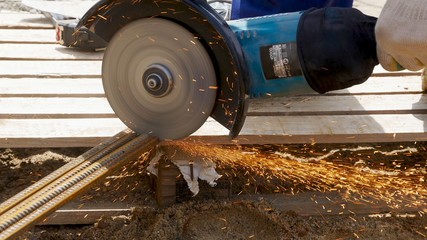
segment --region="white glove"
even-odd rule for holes
[[[377,53],[380,64],[387,70],[392,71],[402,70],[402,67],[413,71],[417,71],[427,66],[427,0],[388,0],[383,8],[376,25],[375,32],[377,43]]]

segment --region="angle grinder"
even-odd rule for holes
[[[328,91],[345,88],[364,82],[372,73],[374,66],[378,64],[374,31],[376,19],[351,8],[325,8],[235,20],[226,22],[203,0],[150,0],[142,1],[120,0],[116,1],[102,0],[87,12],[80,22],[80,28],[86,28],[109,43],[104,56],[102,71],[103,84],[108,101],[119,118],[132,129],[141,133],[150,133],[162,139],[178,139],[188,136],[198,129],[210,115],[229,130],[231,139],[236,137],[243,125],[249,98],[260,98],[311,93],[324,93]]]

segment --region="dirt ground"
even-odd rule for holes
[[[130,216],[120,216],[99,220],[95,225],[77,226],[37,226],[25,233],[20,239],[197,239],[427,239],[427,205],[421,206],[422,211],[410,212],[410,217],[401,217],[394,211],[387,217],[371,217],[367,214],[303,215],[289,209],[284,210],[261,197],[253,197],[262,194],[277,193],[277,186],[282,186],[280,193],[287,194],[290,190],[289,185],[304,192],[310,183],[294,183],[274,177],[268,182],[262,181],[265,177],[258,174],[256,169],[248,170],[244,165],[232,166],[223,162],[218,164],[217,168],[219,172],[229,171],[233,184],[232,191],[233,197],[238,194],[252,196],[252,200],[218,199],[204,195],[187,199],[163,209],[157,207],[150,179],[145,169],[148,162],[142,160],[129,164],[81,196],[80,201],[87,201],[132,203],[135,207]],[[416,143],[347,145],[288,145],[229,147],[219,147],[218,150],[235,151],[251,155],[255,151],[266,153],[285,152],[291,154],[287,161],[324,157],[325,162],[315,164],[341,164],[340,166],[356,166],[362,160],[373,169],[391,169],[404,172],[415,168],[418,172],[417,177],[425,178],[426,174],[427,142]],[[1,202],[87,150],[83,148],[67,149],[0,149],[0,196]],[[425,205],[427,196],[421,196],[421,200]],[[335,149],[347,150],[328,154]],[[349,150],[358,148],[366,150]]]

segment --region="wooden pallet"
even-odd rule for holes
[[[125,128],[109,106],[103,92],[101,77],[102,52],[90,52],[62,47],[54,42],[54,30],[49,21],[39,14],[13,13],[1,13],[0,18],[0,147],[64,147],[93,146]],[[411,72],[389,73],[378,67],[373,75],[366,83],[344,90],[332,92],[324,95],[313,95],[257,100],[251,100],[247,119],[240,135],[236,140],[229,141],[227,130],[210,118],[201,129],[185,140],[219,144],[231,144],[235,143],[248,144],[361,142],[427,141],[427,96],[422,93],[420,74]]]

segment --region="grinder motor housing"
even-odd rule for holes
[[[246,82],[247,93],[253,98],[272,96],[287,96],[310,93],[315,91],[321,93],[346,88],[366,81],[372,73],[374,66],[378,64],[376,53],[376,44],[374,32],[376,18],[367,16],[355,9],[330,7],[332,8],[310,9],[306,11],[280,14],[230,21],[228,23],[236,35],[244,52],[249,71],[250,81]]]

